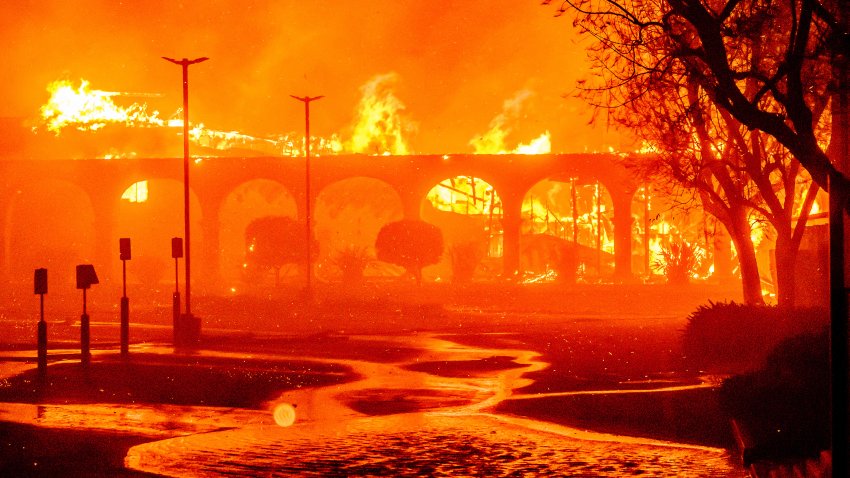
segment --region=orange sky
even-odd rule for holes
[[[325,136],[338,132],[345,140],[349,132],[362,85],[376,75],[397,73],[396,96],[407,105],[406,115],[419,126],[408,137],[414,153],[448,153],[471,152],[470,140],[488,130],[490,121],[501,112],[504,102],[526,89],[532,92],[511,124],[514,129],[508,140],[509,146],[529,141],[547,130],[552,134],[552,152],[576,152],[625,148],[616,132],[606,127],[604,114],[589,127],[590,109],[572,95],[577,79],[589,75],[583,48],[576,43],[570,18],[553,18],[554,8],[541,6],[539,1],[493,0],[477,1],[338,0],[334,1],[208,0],[121,2],[110,0],[11,0],[0,3],[0,36],[6,73],[0,89],[0,117],[34,117],[47,98],[46,85],[56,79],[89,80],[93,89],[164,95],[152,98],[131,98],[127,101],[146,101],[168,118],[181,104],[180,69],[159,57],[211,57],[210,61],[190,68],[191,120],[219,130],[236,130],[255,135],[303,131],[303,106],[288,95],[326,95],[311,107],[311,132]]]

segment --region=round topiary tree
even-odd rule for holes
[[[262,270],[273,270],[275,274],[275,288],[280,285],[280,268],[288,264],[299,264],[302,268],[306,266],[306,261],[304,245],[305,241],[305,223],[289,217],[279,216],[265,216],[252,221],[247,227],[245,233],[246,257],[246,263],[251,269]],[[313,237],[310,247],[311,258],[315,258],[318,253],[318,243]]]
[[[422,274],[422,269],[426,266],[438,263],[443,252],[443,238],[440,229],[433,225],[420,220],[402,220],[386,224],[378,233],[375,245],[376,255],[379,260],[398,265],[404,268],[415,277],[417,284],[421,284]]]

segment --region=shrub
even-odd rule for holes
[[[690,365],[701,370],[735,373],[751,370],[761,366],[770,351],[784,339],[798,334],[817,330],[828,321],[828,313],[822,309],[795,309],[772,306],[752,306],[734,303],[710,303],[701,306],[688,316],[688,322],[683,332],[682,349]]]
[[[364,271],[368,265],[372,258],[368,251],[365,247],[359,247],[351,245],[337,252],[331,260],[332,264],[340,270],[343,283],[357,284],[363,281]]]
[[[456,283],[466,283],[471,281],[477,268],[485,254],[485,246],[477,242],[465,242],[452,245],[450,250],[450,254],[452,266],[452,280]]]
[[[438,263],[443,251],[443,238],[440,229],[433,225],[420,220],[402,220],[387,224],[379,231],[375,244],[376,253],[379,260],[398,265],[404,268],[414,276],[419,285],[422,277],[421,271],[425,266]]]
[[[692,274],[696,269],[702,257],[700,251],[684,240],[679,240],[661,249],[660,254],[660,258],[655,260],[655,266],[660,269],[667,279],[667,282],[671,284],[687,284]]]
[[[752,459],[786,459],[818,456],[819,451],[830,448],[830,373],[828,328],[824,328],[821,332],[801,334],[785,340],[769,353],[763,368],[751,373],[735,376],[724,381],[720,391],[721,406],[734,418],[743,424],[756,445]]]

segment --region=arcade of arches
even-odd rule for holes
[[[349,246],[371,248],[380,226],[402,218],[421,218],[443,229],[447,253],[430,275],[432,280],[451,279],[450,247],[461,247],[461,239],[477,234],[484,236],[484,263],[490,273],[512,277],[519,271],[542,271],[539,252],[544,236],[577,244],[590,272],[623,281],[632,277],[632,200],[638,187],[611,155],[485,155],[380,157],[368,156],[335,156],[315,158],[311,172],[311,204],[314,233],[320,244],[319,269],[334,252]],[[74,263],[94,263],[104,283],[121,279],[117,248],[119,236],[133,239],[133,259],[149,281],[169,283],[170,237],[183,236],[182,177],[177,159],[133,159],[111,161],[87,160],[0,161],[5,184],[0,200],[3,238],[0,272],[7,283],[30,283],[33,268],[49,267],[52,281],[69,282]],[[244,257],[246,225],[263,216],[282,216],[304,220],[304,170],[299,158],[212,158],[195,160],[192,169],[191,196],[193,271],[198,271],[192,283],[209,290],[231,289],[240,280]]]

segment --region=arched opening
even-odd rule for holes
[[[251,223],[257,219],[272,216],[296,218],[297,208],[294,198],[286,188],[276,181],[265,179],[254,179],[241,184],[226,197],[221,207],[219,235],[220,272],[226,288],[232,292],[238,292],[248,280],[245,274],[246,268],[246,230]]]
[[[79,187],[67,181],[48,179],[27,184],[16,191],[7,214],[6,247],[7,268],[12,283],[31,293],[34,268],[48,268],[49,290],[52,296],[75,293],[75,265],[93,262],[95,249],[95,215],[90,197]]]
[[[439,227],[443,233],[444,243],[444,253],[441,262],[433,267],[426,276],[433,280],[449,280],[459,283],[475,280],[485,280],[495,278],[501,274],[503,249],[502,202],[493,186],[484,180],[473,176],[459,176],[443,180],[431,189],[422,202],[421,211],[422,219]]]
[[[403,206],[398,192],[385,182],[373,178],[356,177],[339,181],[327,186],[317,196],[313,217],[314,233],[319,245],[319,252],[316,264],[316,277],[326,281],[355,281],[370,277],[392,276],[400,274],[398,269],[375,260],[374,244],[379,231],[386,224],[403,219]]]
[[[609,278],[614,274],[613,202],[608,191],[600,182],[583,178],[570,178],[566,180],[544,180],[539,182],[528,191],[523,199],[520,248],[520,268],[525,282],[534,282],[558,280],[567,282],[584,281],[597,281]]]
[[[127,280],[138,293],[155,293],[174,286],[174,263],[171,257],[171,237],[184,237],[184,185],[178,180],[153,178],[139,181],[130,185],[122,194],[115,221],[115,237],[127,237],[131,239],[132,247],[132,258],[127,267]],[[190,189],[191,250],[193,266],[200,257],[204,240],[201,225],[202,213],[199,200]],[[181,291],[183,286],[183,265],[181,259],[180,270]],[[195,276],[194,271],[200,270],[193,267],[193,285]]]

